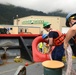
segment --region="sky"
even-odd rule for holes
[[[67,13],[72,12],[76,12],[76,0],[0,0],[0,3],[5,4],[13,4],[13,5],[22,7],[31,9],[44,12],[45,13],[52,12],[58,10],[63,10],[61,11]]]

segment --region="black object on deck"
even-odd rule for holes
[[[33,62],[33,58],[32,58],[32,50],[31,50],[32,48],[31,48],[32,46],[31,46],[31,42],[29,42],[29,39],[28,42],[25,41],[24,38],[20,36],[19,42],[20,42],[20,46],[21,46],[21,57],[24,58],[28,60],[28,59]],[[28,42],[29,42],[29,43]]]

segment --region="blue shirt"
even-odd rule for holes
[[[58,32],[54,31],[50,31],[48,35],[50,39],[51,38],[57,38],[59,36]]]

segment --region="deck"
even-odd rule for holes
[[[7,63],[5,63],[5,64],[0,66],[0,75],[14,75],[18,68],[18,67],[22,65],[23,67],[27,61],[29,65],[30,66],[26,66],[26,75],[44,75],[43,72],[43,67],[41,63],[42,62],[37,63],[33,63],[27,60],[23,60],[23,62],[21,64],[20,62],[18,63],[14,62],[13,59],[8,59]],[[73,61],[73,67],[76,71],[76,58],[74,58]],[[66,63],[64,61],[65,67],[63,69],[63,75],[65,75],[66,69]]]

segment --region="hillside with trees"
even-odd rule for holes
[[[10,4],[8,5],[0,4],[0,24],[3,25],[10,24],[8,25],[13,25],[13,19],[14,19],[18,18],[16,16],[17,14],[19,18],[28,16],[32,15],[45,16],[59,16],[64,17],[68,14],[64,13],[61,13],[61,10],[60,10],[53,12],[46,13],[39,11],[26,8],[20,7],[15,6]]]

